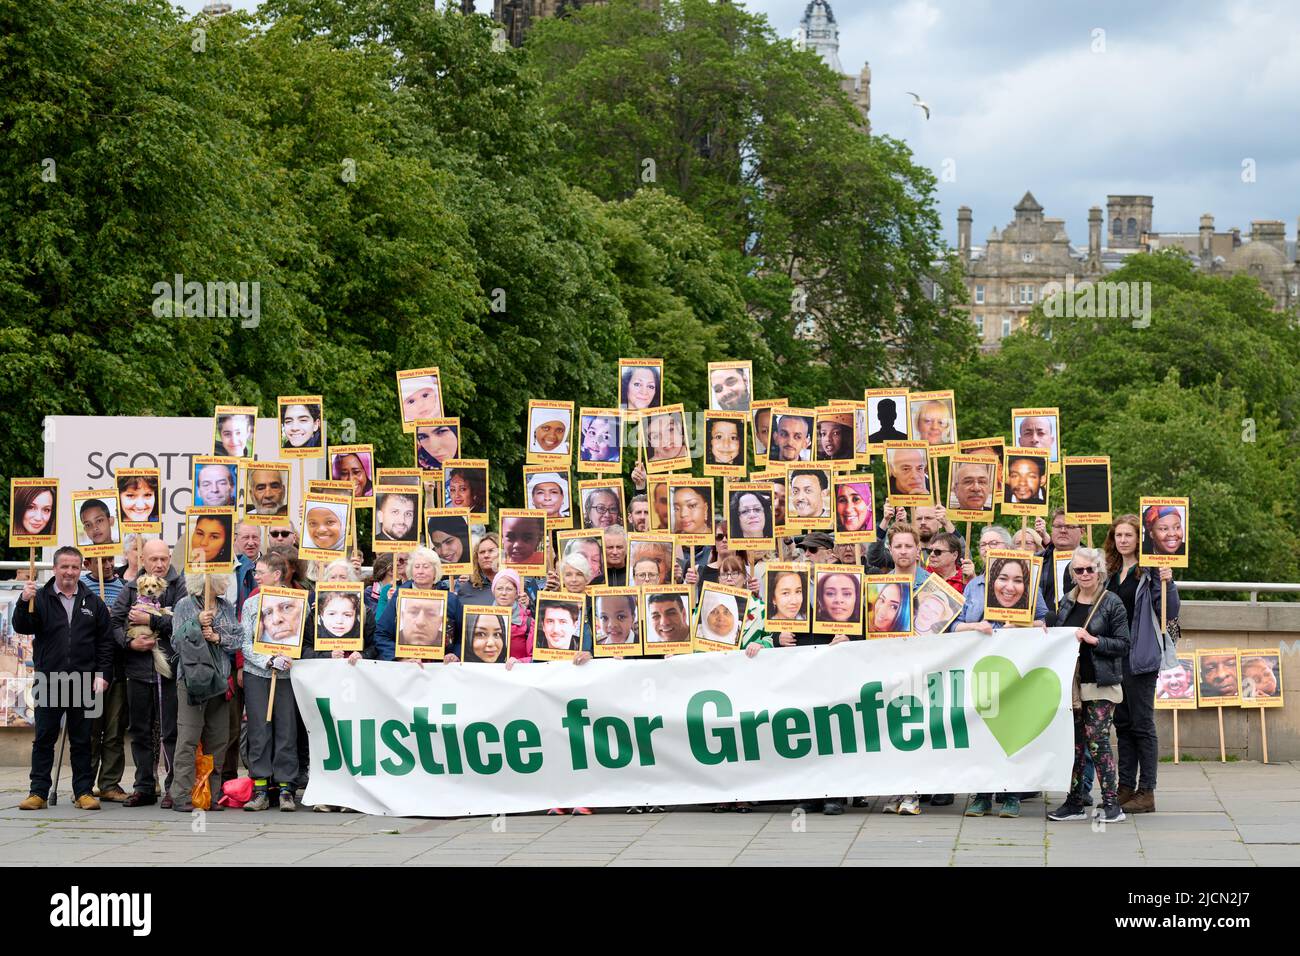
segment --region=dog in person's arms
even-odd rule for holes
[[[150,574],[140,574],[137,579],[137,599],[134,607],[144,610],[151,614],[172,615],[172,609],[161,607],[161,597],[165,593],[167,585],[165,578]],[[158,636],[148,624],[129,625],[127,632],[128,639],[144,638],[153,639],[152,655],[156,672],[164,678],[171,678],[172,669],[164,653],[157,643]]]

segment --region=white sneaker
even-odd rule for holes
[[[882,812],[898,814],[902,798],[897,796],[890,799],[882,808]]]
[[[919,795],[911,795],[901,800],[898,805],[898,813],[905,815],[919,815],[920,811],[920,804]]]

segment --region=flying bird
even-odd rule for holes
[[[914,105],[924,111],[927,121],[930,117],[930,106],[925,102],[915,93],[909,91],[908,95],[912,96],[914,100]]]

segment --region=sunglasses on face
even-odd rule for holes
[[[1087,575],[1096,573],[1096,569],[1093,567],[1074,567],[1073,571],[1075,575],[1080,575],[1082,574]]]
[[[291,531],[283,530],[280,531],[272,530],[268,533],[270,537],[289,537],[292,533]]]

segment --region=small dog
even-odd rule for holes
[[[167,587],[165,578],[149,574],[140,574],[137,579],[137,600],[134,606],[153,614],[172,615],[172,610],[161,606],[160,600]],[[155,671],[166,679],[172,677],[172,670],[162,649],[155,643],[152,650]],[[132,640],[139,637],[157,639],[157,635],[148,624],[128,625],[127,638]]]

